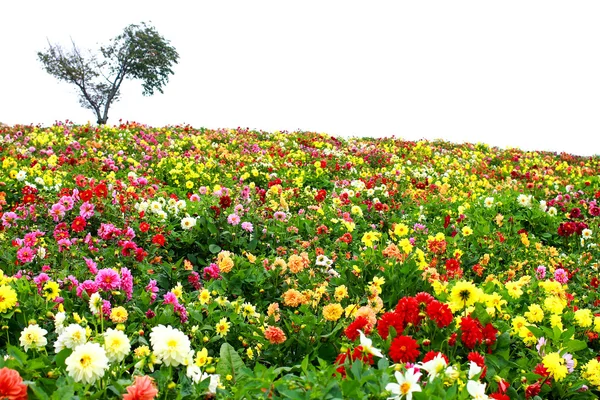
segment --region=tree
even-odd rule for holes
[[[152,27],[142,22],[140,26],[133,24],[125,28],[123,32],[112,40],[108,46],[100,48],[101,59],[92,54],[85,57],[72,40],[73,51],[67,51],[58,45],[49,44],[49,48],[42,52],[38,52],[38,57],[47,72],[58,79],[76,85],[80,92],[79,100],[81,105],[95,112],[98,124],[107,124],[109,107],[119,99],[121,85],[125,79],[138,79],[142,81],[143,95],[153,95],[155,90],[163,93],[163,87],[168,81],[169,75],[173,74],[172,66],[178,62],[179,56],[175,48]]]

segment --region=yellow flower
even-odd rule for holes
[[[550,317],[550,323],[552,328],[556,327],[560,329],[562,332],[563,328],[562,319],[560,315],[556,314],[552,314]]]
[[[452,289],[450,295],[450,299],[457,311],[465,307],[469,307],[475,304],[478,300],[480,296],[479,291],[473,283],[465,281],[458,281]]]
[[[599,333],[600,333],[600,317],[595,317],[594,320],[594,329],[593,327],[594,332]]]
[[[471,236],[469,235],[473,234],[473,230],[470,227],[466,226],[462,228],[462,232],[463,236]]]
[[[566,306],[565,301],[556,296],[548,296],[544,301],[544,308],[550,312],[554,314],[562,314],[564,307]]]
[[[367,247],[373,247],[373,242],[374,242],[378,241],[381,235],[381,233],[374,231],[369,231],[371,232],[366,232],[363,236],[361,240]]]
[[[226,336],[230,329],[230,323],[228,322],[226,317],[223,317],[216,325],[216,332],[218,335],[222,337]]]
[[[582,377],[586,379],[593,385],[600,389],[600,362],[594,358],[589,361],[584,367],[584,371],[581,373]]]
[[[401,237],[407,235],[409,231],[409,228],[404,224],[395,224],[394,229],[394,234]]]
[[[188,180],[187,182],[186,180],[186,185],[185,183],[187,189],[189,189],[193,188],[194,185],[193,182]]]
[[[195,361],[195,365],[199,367],[201,367],[208,363],[208,352],[206,348],[202,348],[202,350],[198,351],[196,355]]]
[[[522,296],[523,292],[519,283],[510,281],[512,282],[506,282],[505,286],[509,295],[513,298],[516,299],[520,298]]]
[[[413,247],[413,246],[408,239],[404,238],[399,243],[399,245],[405,253],[405,254],[409,254],[412,251]]]
[[[529,322],[533,323],[537,322],[541,322],[543,320],[544,314],[542,308],[537,304],[531,304],[528,308],[528,312],[525,312],[524,316],[528,319]]]
[[[13,288],[7,285],[0,285],[0,313],[4,313],[12,308],[16,305],[17,301],[17,295]]]
[[[558,352],[550,353],[543,357],[542,362],[544,366],[551,375],[557,381],[559,381],[566,377],[568,373],[568,370],[565,364],[565,360]]]
[[[520,316],[518,316],[513,319],[512,324],[512,333],[520,336],[523,337],[527,336],[527,332],[530,332],[527,328],[527,321],[524,317]]]
[[[126,322],[128,318],[128,314],[127,310],[123,307],[122,306],[119,306],[112,308],[110,316],[111,321],[114,323],[124,323]]]
[[[204,305],[209,303],[211,299],[211,297],[210,293],[207,289],[203,289],[200,293],[198,298],[199,298],[201,304]]]
[[[43,288],[43,294],[46,300],[50,301],[55,299],[59,295],[60,291],[59,285],[57,282],[51,281],[47,281],[49,282],[46,282]]]
[[[171,288],[171,293],[172,293],[178,298],[176,299],[181,299],[181,298],[183,294],[183,288],[180,282],[178,282],[176,286],[172,289]]]
[[[327,304],[323,309],[323,314],[325,319],[329,321],[336,321],[340,318],[344,311],[344,308],[338,303]]]
[[[494,293],[486,295],[485,298],[485,302],[487,307],[490,308],[494,308],[499,312],[503,311],[501,310],[502,306],[506,305],[507,301],[502,298],[498,293],[494,292]]]
[[[335,299],[339,302],[343,299],[347,297],[348,297],[348,291],[346,286],[344,285],[340,285],[335,289],[334,294]]]
[[[576,324],[581,327],[589,327],[592,325],[593,321],[593,315],[590,309],[580,309],[576,311],[575,310],[574,319]]]

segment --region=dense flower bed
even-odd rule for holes
[[[1,207],[0,342],[0,397],[16,398],[180,398],[392,398],[423,399],[596,398],[600,390],[598,240],[600,205],[599,159],[448,143],[391,139],[343,139],[307,132],[294,133],[195,129],[189,126],[150,127],[132,122],[115,127],[75,126],[67,122],[50,127],[0,126],[0,203]]]

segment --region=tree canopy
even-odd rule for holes
[[[110,106],[120,98],[120,89],[124,79],[138,79],[142,81],[143,95],[153,95],[156,90],[163,94],[163,87],[168,83],[169,75],[173,74],[172,66],[178,62],[179,56],[175,48],[151,26],[143,22],[139,25],[133,24],[126,27],[122,33],[111,40],[107,46],[100,47],[99,55],[92,54],[86,55],[72,42],[72,50],[67,50],[56,44],[49,43],[49,47],[42,52],[38,52],[38,57],[47,72],[58,79],[75,85],[79,90],[79,100],[81,105],[95,112],[98,124],[106,124]]]

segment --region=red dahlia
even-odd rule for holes
[[[401,362],[414,362],[421,352],[418,350],[419,346],[416,340],[411,337],[407,336],[397,336],[392,342],[389,351],[390,358],[396,363]]]

